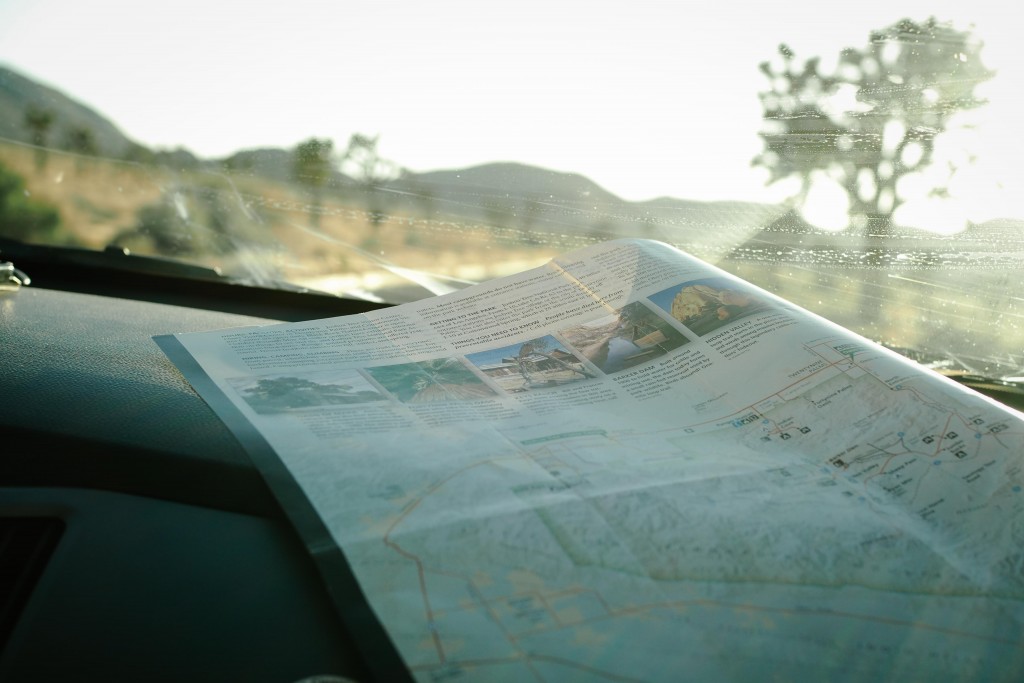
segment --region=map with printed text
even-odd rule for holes
[[[382,601],[375,605],[414,673],[422,680],[671,681],[681,669],[700,677],[753,678],[766,669],[793,676],[811,666],[837,680],[883,674],[992,676],[991,657],[1022,664],[1024,505],[1019,458],[1024,438],[1020,423],[981,399],[913,378],[878,350],[823,342],[806,349],[823,363],[795,384],[711,422],[656,428],[580,428],[517,440],[506,433],[506,449],[468,459],[425,487],[416,481],[420,468],[410,461],[382,494],[379,512],[365,520],[384,540],[343,540],[355,566],[365,565],[369,593],[400,596],[417,590],[418,599]],[[864,653],[852,671],[845,653],[851,644]],[[839,657],[834,633],[848,639]]]
[[[545,267],[429,300],[350,318],[180,336],[180,349],[197,362],[179,365],[244,443],[253,426],[272,452],[261,468],[285,468],[289,477],[267,477],[279,498],[310,508],[344,555],[369,606],[414,679],[425,682],[672,682],[683,680],[1018,681],[1024,668],[1024,416],[664,244],[627,239],[581,250]],[[326,545],[318,529],[305,539],[315,557]]]

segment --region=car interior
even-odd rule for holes
[[[455,2],[409,9],[386,3],[292,3],[258,8],[239,3],[83,3],[49,0],[0,6],[0,681],[388,682],[414,679],[340,554],[316,554],[296,531],[296,511],[282,504],[237,438],[153,340],[162,335],[354,315],[446,293],[531,268],[573,249],[624,237],[664,241],[1016,410],[1024,410],[1024,181],[1013,126],[1021,120],[1018,8],[993,3],[905,2],[824,7],[810,2],[755,10],[734,2],[698,11],[647,1],[615,10],[568,2],[489,10]]]
[[[14,681],[95,680],[204,680],[293,681],[327,673],[366,681],[371,671],[356,637],[336,612],[313,562],[241,446],[152,341],[152,336],[173,332],[269,323],[299,315],[322,317],[358,312],[374,304],[277,290],[257,291],[216,283],[203,285],[200,307],[185,303],[198,297],[151,276],[124,276],[75,291],[53,281],[29,259],[17,259],[34,282],[18,291],[0,292],[0,374],[3,378],[0,566],[3,572],[0,679]]]

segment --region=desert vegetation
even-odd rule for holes
[[[558,251],[558,246],[525,243],[516,227],[450,216],[426,200],[396,205],[386,188],[342,175],[329,166],[310,162],[310,145],[299,146],[291,177],[271,179],[238,161],[179,168],[163,162],[114,159],[48,149],[45,163],[39,163],[38,149],[0,140],[0,158],[11,193],[20,204],[35,207],[36,219],[4,222],[0,235],[31,241],[99,249],[114,243],[137,253],[176,257],[222,269],[226,273],[258,282],[282,280],[339,293],[386,290],[408,281],[403,270],[427,272],[441,279],[474,281],[493,277],[541,263]]]

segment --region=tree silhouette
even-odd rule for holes
[[[32,144],[36,146],[35,155],[35,161],[37,169],[45,167],[47,160],[47,154],[46,145],[48,133],[54,121],[54,115],[50,110],[41,108],[30,104],[26,109],[24,117],[24,124],[31,134]]]
[[[359,133],[354,133],[350,137],[347,147],[342,156],[341,165],[342,170],[367,188],[372,188],[397,175],[397,165],[381,156],[377,149],[379,135],[373,137]]]
[[[90,128],[78,126],[69,129],[65,136],[65,147],[69,150],[79,155],[75,161],[76,171],[81,171],[84,161],[84,157],[97,155],[99,151],[93,132]]]
[[[377,149],[379,135],[373,137],[360,133],[354,133],[350,137],[347,147],[342,156],[341,170],[357,181],[365,194],[368,216],[374,233],[367,246],[376,247],[379,229],[385,215],[379,191],[381,184],[397,175],[397,165],[381,156]]]
[[[979,58],[982,45],[972,34],[931,18],[920,23],[905,19],[870,34],[867,48],[841,50],[834,72],[824,72],[817,57],[798,62],[789,46],[780,45],[781,66],[764,61],[759,68],[769,80],[769,90],[759,93],[765,116],[763,129],[764,151],[752,161],[770,172],[769,183],[796,176],[802,182],[795,199],[799,206],[806,199],[815,170],[825,172],[841,185],[850,198],[850,223],[872,234],[884,234],[891,229],[892,215],[904,200],[900,194],[899,181],[910,173],[920,172],[932,162],[936,137],[945,131],[955,113],[977,107],[985,102],[974,95],[974,86],[992,77]]]
[[[90,128],[77,126],[68,130],[65,139],[65,145],[68,150],[82,155],[91,156],[98,154],[98,149],[93,132]]]
[[[310,214],[310,225],[317,228],[319,224],[323,188],[333,173],[332,159],[333,141],[329,139],[310,138],[296,146],[293,156],[293,176],[295,180],[309,190],[313,205]]]

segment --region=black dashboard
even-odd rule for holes
[[[217,297],[218,287],[207,285],[201,297],[166,286],[164,298],[189,306],[37,287],[0,293],[0,601],[0,680],[294,681],[325,674],[371,680],[374,673],[329,598],[312,560],[244,450],[151,339],[154,335],[276,322],[282,309],[310,317],[359,311],[363,304],[334,300],[331,312],[262,304],[256,293]],[[143,287],[125,288],[107,281],[93,284],[144,299]],[[210,309],[267,311],[265,318]]]

